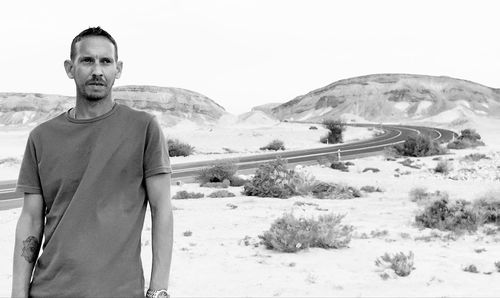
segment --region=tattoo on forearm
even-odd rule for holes
[[[30,236],[23,241],[23,245],[21,257],[22,255],[28,263],[34,263],[38,257],[38,253],[40,244],[38,239],[34,236]]]

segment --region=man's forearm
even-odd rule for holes
[[[34,265],[37,259],[41,244],[43,228],[43,222],[39,219],[34,218],[27,214],[22,213],[17,224],[16,231],[16,235],[13,262],[12,297],[28,297],[29,287],[32,273]]]
[[[172,255],[173,239],[173,216],[171,208],[164,208],[160,209],[152,208],[152,254],[153,256],[151,278],[149,287],[152,289],[168,289],[168,285]]]

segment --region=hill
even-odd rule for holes
[[[162,124],[166,126],[172,126],[181,121],[186,120],[196,123],[216,122],[219,118],[227,113],[224,108],[206,96],[192,91],[179,88],[147,86],[123,86],[113,88],[113,95],[116,101],[134,108],[152,113],[157,116]],[[34,93],[0,93],[0,124],[7,125],[36,125],[62,113],[74,106],[75,97]]]
[[[438,77],[432,76],[405,74],[376,74],[347,79],[338,81],[295,98],[272,109],[272,114],[279,119],[296,120],[302,121],[307,120],[317,121],[326,118],[346,118],[377,122],[416,122],[421,121],[454,122],[467,121],[469,117],[481,116],[500,117],[500,90],[488,87],[469,81],[442,76]]]

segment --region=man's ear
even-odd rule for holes
[[[122,71],[123,67],[123,63],[122,61],[118,61],[117,64],[117,71],[115,75],[115,79],[119,79],[121,76]]]
[[[71,79],[74,79],[73,66],[74,66],[72,61],[70,60],[65,60],[64,63],[64,67],[68,77]]]

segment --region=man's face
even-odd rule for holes
[[[116,61],[115,54],[115,47],[109,40],[104,37],[98,36],[89,36],[76,43],[75,48],[75,55],[74,59],[65,61],[65,68],[69,78],[74,79],[77,89],[77,95],[81,96],[90,101],[98,101],[107,97],[111,94],[111,90],[114,83],[115,79],[120,77],[122,68],[122,62]]]

